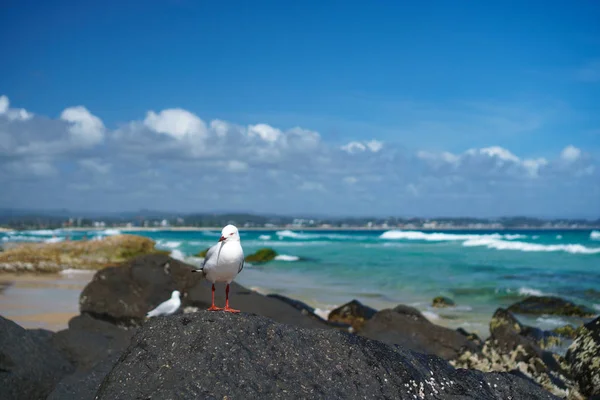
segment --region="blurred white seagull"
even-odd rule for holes
[[[239,234],[238,229],[233,225],[227,225],[222,229],[221,236],[218,243],[214,245],[207,251],[202,267],[193,272],[202,272],[205,278],[212,282],[212,306],[207,310],[212,311],[222,310],[235,313],[240,311],[229,307],[229,292],[230,284],[242,270],[244,266],[244,256]],[[215,282],[226,282],[226,301],[225,308],[220,308],[215,306],[214,296],[215,292]]]
[[[163,315],[170,315],[176,312],[179,308],[181,304],[180,295],[180,291],[174,290],[172,294],[170,299],[163,302],[154,309],[147,313],[147,318]]]

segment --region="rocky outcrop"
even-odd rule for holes
[[[164,254],[165,252],[155,249],[155,243],[151,239],[133,235],[115,235],[98,240],[80,241],[67,241],[56,243],[20,243],[7,249],[0,253],[0,271],[11,272],[53,273],[66,269],[100,269],[112,265],[117,265],[144,254]]]
[[[15,323],[0,316],[0,399],[23,400],[45,399],[59,381],[73,370],[73,366],[55,349],[49,344],[50,336],[47,332],[30,332]]]
[[[584,325],[576,338],[568,350],[566,355],[566,359],[570,366],[570,371],[578,385],[580,392],[589,397],[600,396],[600,317]]]
[[[497,309],[490,323],[490,336],[485,342],[481,351],[475,352],[464,350],[456,360],[451,361],[452,365],[460,368],[475,369],[486,372],[495,371],[503,371],[520,374],[534,381],[558,396],[565,398],[570,393],[576,392],[574,385],[570,378],[568,367],[564,359],[558,355],[544,350],[540,347],[531,333],[534,328],[524,326],[508,311],[504,309]]]
[[[454,301],[446,297],[442,296],[438,296],[433,299],[432,304],[433,307],[440,308],[451,307],[455,306],[455,305]]]
[[[351,325],[354,331],[357,332],[364,326],[365,322],[372,318],[378,311],[363,304],[356,300],[353,300],[331,311],[328,316],[328,321],[335,322]]]
[[[92,368],[79,370],[72,374],[63,378],[49,395],[46,400],[94,400],[97,392],[102,382],[118,360],[119,356],[112,356],[95,364]]]
[[[597,314],[595,311],[583,305],[578,305],[558,297],[550,296],[529,296],[523,300],[513,304],[508,307],[508,311],[519,314],[550,315],[558,315],[584,317],[592,317]]]
[[[170,297],[173,290],[178,290],[184,294],[202,280],[201,274],[192,274],[193,267],[189,265],[164,255],[146,255],[134,259],[122,266],[107,268],[97,272],[90,283],[85,287],[80,296],[80,312],[89,314],[95,318],[104,320],[123,326],[139,326],[145,319],[146,313]]]
[[[264,263],[273,260],[277,256],[277,252],[270,248],[261,248],[254,253],[249,255],[245,257],[245,261],[251,263]]]
[[[266,318],[252,315],[202,312],[196,314],[171,316],[149,320],[133,338],[131,345],[102,383],[96,395],[99,400],[108,399],[113,400],[137,398],[217,399],[256,398],[284,399],[353,399],[376,398],[413,399],[417,398],[504,399],[554,399],[552,395],[532,383],[509,374],[456,370],[443,360],[335,330],[303,329],[280,324]]]
[[[375,339],[386,343],[400,345],[406,348],[423,353],[436,355],[448,360],[455,358],[466,349],[474,352],[478,351],[476,344],[457,331],[433,324],[429,321],[416,309],[406,306],[401,306],[393,310],[389,309],[380,311],[364,324],[359,334],[368,338]]]
[[[301,301],[290,298],[282,295],[276,294],[268,294],[266,297],[280,301],[285,303],[293,307],[303,315],[328,326],[341,329],[347,330],[351,328],[349,324],[338,322],[325,320],[315,313],[315,309],[307,304]]]

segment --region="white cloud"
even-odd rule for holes
[[[350,142],[340,148],[342,150],[350,154],[353,154],[368,151],[375,153],[380,151],[383,147],[383,142],[376,140],[369,141],[363,142],[354,141]]]
[[[205,138],[207,135],[207,127],[203,120],[198,117],[194,114],[184,109],[175,108],[162,110],[158,114],[152,111],[148,112],[143,122],[145,126],[155,132],[168,135],[178,140],[194,137],[197,138]]]
[[[478,149],[470,149],[466,151],[466,154],[474,156],[475,155],[485,155],[492,158],[495,158],[500,161],[519,162],[519,158],[513,154],[509,151],[501,147],[497,146],[490,147]]]
[[[352,176],[348,176],[343,179],[344,182],[350,185],[352,185],[358,182],[358,179],[356,177]]]
[[[383,147],[383,143],[380,141],[374,140],[372,140],[365,143],[368,149],[372,152],[379,152]]]
[[[84,168],[95,173],[102,174],[106,174],[110,172],[111,168],[111,164],[105,163],[101,163],[103,162],[93,159],[83,159],[78,162]]]
[[[18,109],[10,108],[10,102],[7,96],[3,95],[0,98],[0,116],[5,116],[8,120],[13,121],[25,121],[31,119],[34,115],[23,109]]]
[[[91,147],[103,141],[105,128],[101,120],[92,114],[83,106],[66,108],[61,114],[60,118],[65,121],[71,124],[68,130],[74,142],[84,147]]]
[[[325,191],[325,187],[322,183],[305,181],[298,188],[299,190],[306,191]]]
[[[243,172],[248,170],[248,165],[247,163],[235,160],[232,160],[227,163],[227,169],[232,172]]]
[[[282,133],[279,129],[274,128],[269,125],[265,124],[259,124],[255,125],[249,125],[247,131],[248,137],[258,137],[266,142],[272,143],[277,141],[281,137]]]
[[[562,159],[567,162],[573,162],[578,160],[581,156],[581,150],[573,145],[569,145],[563,149],[560,155],[561,159]]]

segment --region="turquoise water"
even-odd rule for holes
[[[278,293],[305,301],[323,313],[352,299],[357,299],[376,308],[390,307],[401,303],[415,306],[434,322],[486,334],[489,319],[497,307],[509,305],[529,294],[557,295],[588,306],[600,311],[600,231],[557,231],[473,232],[365,231],[241,231],[242,244],[247,255],[261,247],[272,247],[282,256],[266,265],[247,266],[236,280],[242,284],[265,293]],[[157,231],[130,231],[154,239],[158,247],[171,250],[173,256],[197,263],[188,257],[215,243],[220,235],[218,231]],[[84,232],[66,231],[35,231],[0,234],[1,240],[57,241],[67,236],[76,241],[85,235],[90,238],[119,233],[114,230]],[[552,328],[573,320],[555,317],[540,317],[525,321],[544,328]],[[457,306],[449,309],[434,309],[430,307],[432,297],[444,295],[453,299]]]

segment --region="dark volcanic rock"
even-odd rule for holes
[[[524,380],[508,374],[497,373],[487,374],[476,371],[456,370],[443,360],[335,330],[303,329],[280,324],[259,316],[201,312],[196,314],[170,316],[151,320],[141,328],[134,337],[131,345],[102,383],[97,393],[98,400],[141,399],[302,399],[353,399],[376,398],[399,399],[431,398],[444,399],[555,399],[548,392]]]
[[[480,352],[476,353],[467,350],[461,353],[459,357],[451,362],[456,367],[480,370],[485,372],[494,371],[504,371],[516,374],[522,374],[556,394],[565,397],[569,391],[573,393],[574,386],[564,359],[557,355],[544,350],[536,342],[547,333],[521,324],[512,313],[504,309],[497,309],[490,323],[490,336],[485,342]]]
[[[313,315],[301,313],[299,303],[292,300],[288,301],[284,301],[280,298],[271,297],[262,295],[233,282],[230,287],[230,306],[241,311],[265,316],[282,323],[310,328],[331,328],[330,324],[320,318],[317,318]],[[211,286],[207,281],[203,284],[197,285],[189,290],[186,302],[190,305],[198,308],[202,310],[208,308],[211,303]],[[225,303],[225,295],[224,285],[217,284],[216,287],[215,301],[218,306],[222,307]]]
[[[446,297],[442,296],[438,296],[433,299],[432,304],[433,307],[441,308],[446,307],[451,307],[455,305],[454,301]]]
[[[600,396],[600,318],[598,318],[584,325],[575,340],[569,348],[566,355],[566,359],[570,366],[571,372],[578,384],[581,393],[588,396]]]
[[[103,380],[112,369],[119,357],[116,355],[99,362],[92,368],[88,370],[79,370],[61,380],[47,398],[47,400],[69,400],[73,399],[82,400],[93,400],[98,389]]]
[[[519,302],[515,303],[508,307],[508,311],[520,314],[551,315],[580,316],[578,317],[592,317],[598,313],[588,307],[582,305],[578,305],[558,297],[548,296],[530,296]]]
[[[87,314],[83,314],[73,318],[69,322],[69,328],[65,330],[57,332],[52,341],[53,345],[66,356],[69,361],[79,369],[90,369],[96,364],[108,358],[120,355],[127,347],[135,330],[131,329],[127,330],[104,321],[95,319]]]
[[[418,352],[436,355],[449,360],[455,358],[465,349],[477,351],[477,346],[467,338],[454,330],[433,324],[420,314],[416,315],[413,310],[407,309],[399,309],[409,313],[401,313],[395,310],[383,310],[375,314],[373,318],[366,322],[359,334],[368,338],[379,340],[391,344],[397,344]]]
[[[170,298],[173,290],[179,290],[182,294],[202,280],[201,274],[190,273],[194,267],[164,255],[147,255],[136,258],[122,266],[108,268],[98,271],[80,295],[80,312],[91,314],[96,318],[126,326],[137,326],[143,322],[147,312],[166,300]]]
[[[352,300],[352,301],[341,306],[331,311],[328,316],[328,320],[332,322],[337,322],[351,325],[355,331],[359,331],[363,326],[367,320],[371,319],[378,311],[363,304],[356,300]]]
[[[31,333],[15,323],[0,316],[0,399],[22,399],[26,400],[43,399],[51,392],[58,381],[73,370],[73,366],[55,349],[50,346],[46,337],[40,337],[39,333]]]

